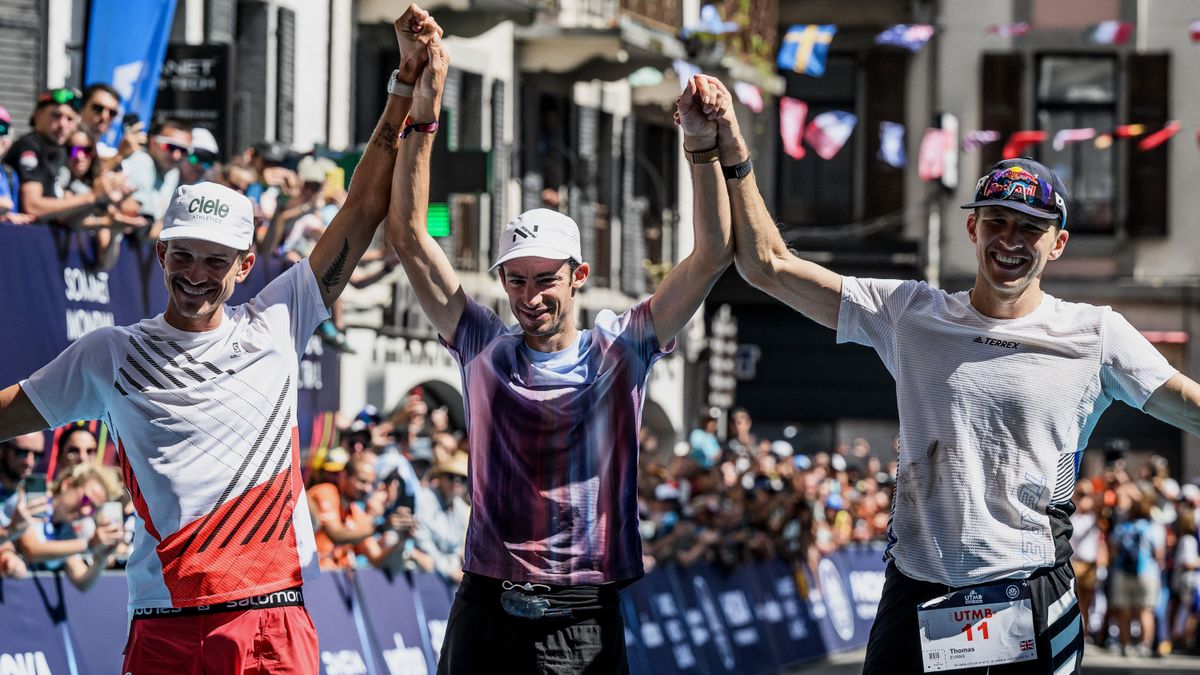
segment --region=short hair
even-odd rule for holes
[[[95,93],[99,91],[107,93],[114,97],[119,103],[123,100],[120,94],[109,84],[101,82],[97,82],[87,86],[83,92],[82,99],[85,103],[90,100]]]
[[[192,125],[176,117],[163,117],[156,120],[150,128],[148,133],[152,136],[159,134],[165,129],[172,128],[191,133]]]
[[[74,467],[53,486],[52,493],[57,495],[65,487],[78,487],[94,481],[99,483],[104,489],[106,493],[106,499],[111,500],[119,499],[122,490],[120,482],[111,468],[85,463]]]
[[[99,438],[87,426],[75,426],[65,429],[58,437],[56,447],[56,453],[61,455],[66,447],[68,439],[76,433],[83,432],[89,435],[99,444]]]

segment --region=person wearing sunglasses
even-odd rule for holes
[[[71,211],[90,204],[103,203],[109,196],[110,180],[97,181],[96,187],[91,193],[79,195],[71,194],[68,189],[71,181],[66,143],[78,127],[79,116],[78,111],[82,105],[81,95],[74,89],[52,89],[39,95],[32,120],[33,130],[15,141],[2,161],[14,170],[20,182],[18,201],[23,212],[42,219],[58,212]]]
[[[90,588],[115,557],[118,547],[124,540],[124,527],[121,521],[112,522],[100,513],[102,504],[119,498],[122,488],[110,468],[81,465],[75,467],[54,485],[50,521],[47,527],[28,527],[17,541],[17,549],[34,570],[62,570],[73,585],[82,590]]]
[[[102,82],[89,85],[84,91],[82,97],[83,102],[80,112],[80,126],[94,142],[101,172],[112,170],[122,161],[140,148],[145,135],[136,133],[140,130],[126,130],[122,137],[119,149],[107,144],[102,138],[112,129],[121,112],[121,102],[119,94],[112,86]]]
[[[219,148],[216,140],[211,131],[203,127],[196,127],[192,129],[191,150],[187,157],[180,165],[180,184],[193,184],[207,180],[215,180],[219,174],[215,169],[219,156]]]
[[[133,154],[122,162],[122,167],[134,191],[132,198],[140,204],[140,213],[153,223],[147,234],[149,239],[155,239],[162,225],[162,219],[170,202],[171,195],[180,183],[180,167],[192,152],[192,135],[191,126],[182,120],[167,118],[155,122],[150,129],[146,149]]]
[[[33,220],[26,214],[19,214],[19,179],[15,169],[7,164],[0,162],[0,222],[11,222],[12,216],[17,215],[24,219]],[[11,116],[6,108],[0,105],[0,159],[5,156],[13,144],[12,122]]]

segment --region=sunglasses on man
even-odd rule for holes
[[[69,104],[75,111],[79,111],[82,107],[83,102],[81,93],[77,89],[71,88],[58,88],[44,91],[38,96],[37,101],[39,105],[51,103],[62,105],[62,104]]]
[[[199,166],[206,170],[211,169],[215,163],[217,159],[215,155],[209,152],[205,151],[194,150],[187,158],[188,163],[194,166]]]
[[[8,122],[4,122],[0,121],[0,138],[6,137],[10,134],[11,130],[11,124]]]
[[[90,111],[98,115],[103,115],[114,119],[119,113],[119,109],[115,107],[108,107],[96,102],[93,102],[87,105]]]
[[[185,156],[190,155],[192,151],[190,146],[181,144],[167,137],[161,136],[155,136],[154,141],[164,152],[171,153],[177,152]]]

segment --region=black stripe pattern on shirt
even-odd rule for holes
[[[189,549],[200,532],[204,530],[218,510],[224,505],[245,472],[251,460],[255,455],[277,418],[284,401],[290,388],[290,376],[285,382],[281,390],[272,412],[251,448],[244,457],[241,465],[215,505],[198,528],[194,531],[180,551],[181,555]],[[209,544],[224,524],[225,520],[221,520],[207,538],[201,550]]]
[[[291,409],[284,417],[285,423],[281,424],[269,451],[247,485],[256,486],[261,475],[277,449],[287,429],[286,420],[291,419]],[[264,490],[258,494],[253,504],[245,512],[236,524],[228,533],[223,541],[219,545],[220,549],[226,547],[242,528],[251,515],[257,511],[259,505],[268,493]],[[209,544],[214,535],[210,535],[199,550],[203,551]],[[289,454],[285,451],[281,453],[281,457],[285,457]],[[278,466],[272,475],[278,475]]]

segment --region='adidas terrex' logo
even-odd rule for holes
[[[983,337],[976,337],[972,342],[994,346],[998,346],[1016,350],[1020,348],[1020,343],[1016,342]]]
[[[212,214],[223,218],[227,216],[229,212],[229,206],[216,199],[210,199],[203,197],[198,197],[191,200],[188,205],[188,213]]]

